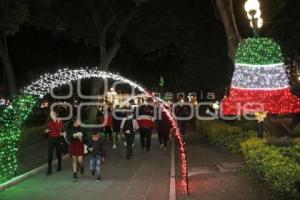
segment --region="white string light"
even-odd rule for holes
[[[26,94],[36,95],[42,98],[52,89],[79,79],[99,78],[108,79],[106,78],[112,79],[116,81],[120,81],[128,84],[134,88],[138,89],[139,91],[144,93],[145,89],[139,84],[121,76],[120,75],[104,71],[98,70],[97,68],[93,68],[89,69],[90,68],[72,69],[64,68],[53,74],[47,73],[43,75],[39,79],[23,89],[22,92]]]
[[[258,65],[236,64],[234,74],[232,80],[232,87],[237,88],[246,89],[263,90],[267,90],[282,89],[289,88],[289,82],[287,76],[285,76],[285,72],[283,63],[279,63],[281,64],[265,65]]]

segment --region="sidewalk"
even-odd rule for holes
[[[183,191],[181,190],[180,179],[180,160],[177,158],[176,180],[177,178],[177,200],[191,199],[196,200],[253,200],[257,199],[262,200],[271,200],[270,196],[265,188],[252,181],[241,171],[243,164],[241,158],[233,156],[229,153],[214,146],[210,146],[206,140],[193,128],[190,129],[185,137],[187,145],[187,149],[189,164],[190,176],[189,181],[190,185],[190,195],[188,196],[183,195]]]
[[[125,148],[120,146],[117,150],[113,150],[107,145],[107,160],[106,164],[102,165],[102,180],[99,184],[95,182],[95,178],[91,176],[87,169],[84,176],[79,176],[79,182],[72,182],[71,162],[69,158],[63,164],[63,170],[48,177],[43,173],[33,177],[7,190],[0,193],[0,200],[54,200],[91,200],[95,199],[108,200],[165,200],[169,199],[170,150],[164,151],[159,148],[156,137],[152,138],[153,145],[149,153],[142,151],[139,145],[139,137],[136,137],[136,145],[134,148],[134,154],[131,160],[125,159]],[[86,169],[88,165],[89,156],[86,159]]]

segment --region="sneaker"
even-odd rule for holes
[[[125,143],[124,141],[123,144],[126,148],[127,144],[126,141]]]
[[[164,148],[164,145],[162,143],[160,146],[160,149]]]
[[[132,147],[136,146],[135,145],[135,143],[132,143]]]
[[[118,147],[114,144],[112,147],[112,149],[116,149]]]
[[[166,146],[165,148],[164,146],[163,150],[167,150]]]
[[[73,181],[76,182],[78,181],[78,177],[77,173],[74,173],[73,176]]]
[[[100,182],[101,180],[101,176],[99,176],[96,178],[96,182]]]

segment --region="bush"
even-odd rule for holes
[[[256,135],[255,131],[250,130],[246,131],[238,127],[232,126],[220,121],[198,121],[197,126],[199,131],[203,134],[207,135],[210,144],[219,145],[219,146],[223,146],[235,154],[241,152],[240,149],[240,143],[244,141],[250,137]]]
[[[250,170],[258,175],[264,181],[269,184],[272,190],[279,193],[293,197],[297,197],[299,194],[300,172],[300,165],[294,162],[294,160],[287,157],[282,154],[278,147],[267,145],[267,140],[263,140],[252,138],[242,143],[241,146],[242,152],[247,166]]]
[[[256,131],[257,127],[257,125],[256,121],[240,120],[238,121],[236,121],[234,125],[240,127],[242,130],[247,131],[251,131],[249,130]]]
[[[282,154],[283,155],[293,160],[299,164],[300,164],[300,139],[298,139],[293,141],[293,145],[292,143],[290,146],[279,148],[279,149]]]
[[[298,125],[294,128],[292,132],[295,137],[300,137],[300,124]]]
[[[22,133],[21,136],[20,145],[24,146],[22,147],[33,145],[39,143],[44,140],[45,140],[44,134],[45,130],[45,126],[39,126],[37,127],[23,128],[21,132]]]
[[[294,140],[292,138],[288,137],[272,137],[268,138],[268,144],[271,145],[279,147],[288,147],[294,144]]]
[[[257,178],[267,183],[274,192],[279,193],[291,199],[297,199],[300,195],[300,139],[293,139],[285,137],[281,138],[271,137],[263,140],[256,138],[255,123],[240,121],[235,123],[236,126],[230,125],[220,121],[198,121],[197,126],[200,133],[204,134],[208,137],[210,144],[222,146],[228,149],[233,153],[242,153],[247,167],[252,173],[257,174]]]

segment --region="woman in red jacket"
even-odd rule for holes
[[[54,111],[53,110],[50,114],[51,119],[48,124],[48,129],[46,129],[46,131],[48,139],[48,166],[47,175],[53,174],[52,173],[52,160],[54,148],[56,150],[56,154],[58,162],[57,169],[56,171],[61,171],[61,157],[62,159],[61,153],[61,149],[60,147],[63,129],[64,126],[63,121],[57,119],[57,113]]]
[[[73,173],[73,177],[74,181],[77,181],[78,180],[78,176],[77,172],[78,168],[80,169],[80,173],[83,174],[84,172],[83,155],[84,157],[84,143],[86,142],[86,138],[84,133],[83,132],[81,127],[80,126],[80,121],[78,120],[73,120],[70,125],[71,125],[68,131],[67,136],[68,140],[70,143],[70,155],[72,158]],[[78,166],[79,163],[79,168]]]

